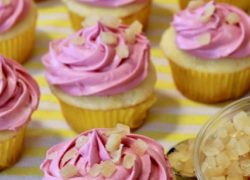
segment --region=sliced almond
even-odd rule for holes
[[[137,157],[133,154],[126,154],[123,159],[123,163],[122,164],[126,169],[130,169],[134,166],[136,158]]]
[[[52,160],[57,157],[58,152],[57,154],[57,152],[53,152],[46,155],[48,156],[46,157],[48,160]]]
[[[129,51],[128,47],[124,44],[120,44],[122,45],[117,46],[116,51],[117,56],[122,59],[127,58],[129,55]]]
[[[117,123],[119,124],[116,125],[116,129],[120,130],[121,131],[127,135],[128,134],[130,134],[130,127],[126,125],[122,124]]]
[[[71,164],[65,166],[60,170],[60,174],[63,179],[66,180],[77,175],[78,173],[77,167],[73,165],[69,165]]]
[[[86,136],[81,136],[79,137],[78,137],[75,143],[75,147],[78,149],[79,149],[87,143],[89,138]]]
[[[85,41],[85,38],[81,36],[76,36],[78,37],[75,37],[71,39],[71,43],[75,45],[84,45]]]
[[[112,158],[112,161],[115,163],[119,163],[121,158],[123,146],[125,145],[121,144],[120,145],[120,146],[118,150],[116,151],[112,151],[110,154]]]
[[[199,45],[203,46],[208,45],[211,41],[211,34],[210,33],[206,33],[197,37],[197,41],[199,44]]]
[[[136,35],[141,33],[142,31],[143,26],[142,25],[139,21],[134,21],[129,27],[129,28],[125,30],[125,38],[128,43],[134,43],[135,41],[135,39]]]
[[[127,43],[133,44],[135,41],[135,37],[136,37],[135,33],[131,30],[130,29],[126,29],[125,32],[125,39]]]
[[[10,4],[10,0],[2,0],[2,4],[5,5],[5,6]]]
[[[61,161],[62,165],[63,165],[71,159],[75,157],[77,154],[77,150],[73,149],[72,149],[67,152],[66,153],[63,157]]]
[[[117,43],[117,39],[115,35],[111,32],[101,32],[101,36],[100,34],[102,42],[109,45],[113,45]]]
[[[147,152],[146,151],[148,147],[148,144],[142,140],[141,139],[137,139],[132,145],[131,147],[134,152],[138,155],[140,156],[145,154],[143,153]]]
[[[94,164],[89,171],[89,175],[93,177],[97,177],[101,172],[101,167],[102,169],[101,165],[97,164]]]
[[[100,22],[100,17],[96,15],[91,15],[93,16],[89,16],[82,22],[82,26],[85,27],[90,27],[96,25],[99,20]]]
[[[139,21],[135,21],[129,26],[130,27],[128,28],[136,34],[140,34],[142,31],[143,26],[142,25]]]
[[[100,165],[102,166],[101,171],[102,177],[103,175],[106,179],[107,178],[111,177],[116,170],[116,166],[115,165],[112,161],[108,160],[110,161],[105,161]]]
[[[227,24],[234,25],[240,22],[240,18],[239,15],[233,12],[229,13],[226,17],[226,21],[229,23]]]
[[[115,151],[119,149],[121,143],[122,135],[120,134],[111,134],[108,139],[106,145],[106,149],[110,152],[111,152]]]
[[[121,23],[121,19],[118,18],[113,16],[105,16],[101,18],[101,23],[109,27],[113,28],[117,28]]]
[[[116,124],[118,125],[114,128],[108,129],[106,129],[105,133],[108,137],[109,136],[112,134],[122,134],[120,135],[124,136],[128,134],[130,134],[130,128],[128,126],[121,124]]]
[[[194,0],[190,1],[187,7],[187,9],[192,10],[198,9],[200,7],[204,4],[204,1],[202,0]]]
[[[209,4],[206,8],[203,14],[200,18],[200,21],[204,23],[208,22],[215,12],[216,8],[213,4]]]

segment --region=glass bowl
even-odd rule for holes
[[[197,135],[194,147],[194,162],[195,172],[198,180],[206,180],[206,178],[202,172],[201,166],[204,158],[204,156],[201,149],[204,145],[207,139],[213,135],[219,127],[220,127],[225,123],[230,120],[233,116],[242,111],[248,112],[249,115],[250,109],[250,97],[246,97],[246,98],[241,99],[231,104],[230,104],[224,108],[211,118],[210,119],[202,128]]]

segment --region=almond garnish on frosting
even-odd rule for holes
[[[116,170],[116,166],[115,165],[111,160],[109,160],[101,162],[101,164],[95,164],[91,167],[89,171],[89,175],[93,177],[97,177],[97,176],[101,175],[106,178],[107,178],[111,177]]]
[[[94,15],[86,17],[84,21],[82,22],[82,26],[85,27],[89,27],[94,26],[99,20],[100,22],[100,17],[96,15]]]
[[[129,55],[129,51],[128,47],[124,44],[120,44],[122,45],[118,45],[116,49],[116,53],[118,56],[118,57],[122,58],[120,59],[127,58]]]
[[[107,136],[111,136],[110,135],[115,133],[120,134],[123,136],[128,135],[126,134],[130,134],[130,128],[128,126],[121,124],[117,124],[115,128],[111,128],[106,130],[105,133]]]
[[[105,161],[101,163],[102,169],[101,167],[101,171],[102,177],[103,175],[106,179],[107,178],[111,177],[116,170],[116,167],[114,163],[110,160],[106,161]]]
[[[117,43],[117,37],[111,32],[101,32],[101,34],[100,34],[102,42],[109,45],[113,45]]]
[[[200,7],[204,4],[204,1],[202,0],[191,0],[188,5],[187,8],[187,9],[192,10],[194,10]]]
[[[9,4],[10,4],[10,0],[2,0],[2,4],[5,6]]]
[[[208,22],[215,12],[216,9],[214,4],[208,4],[210,5],[206,5],[208,6],[206,7],[204,12],[202,16],[201,16],[199,20],[203,23],[204,23]]]
[[[134,166],[136,158],[137,157],[133,154],[126,154],[123,159],[123,165],[126,169],[130,169]]]
[[[111,152],[115,151],[119,149],[121,143],[122,135],[120,134],[111,134],[108,139],[106,145],[106,149],[110,152]]]
[[[138,155],[140,156],[144,155],[144,154],[146,151],[148,147],[148,144],[142,140],[141,139],[137,139],[132,145],[131,147],[134,152]]]
[[[112,161],[115,163],[119,163],[121,158],[123,146],[125,145],[121,144],[120,145],[120,146],[118,150],[116,151],[114,151],[110,152],[111,158],[112,156]]]
[[[100,19],[101,23],[111,28],[117,28],[121,23],[121,19],[118,18],[113,16],[105,16]]]
[[[65,166],[60,170],[60,174],[63,179],[66,180],[77,175],[78,173],[77,167],[73,165],[69,164]]]
[[[71,39],[71,43],[75,45],[84,45],[85,41],[85,38],[81,36],[77,36]]]
[[[233,12],[229,13],[226,17],[226,20],[228,24],[233,25],[234,25],[240,22],[240,18],[239,15]]]
[[[197,37],[197,41],[199,44],[199,45],[203,46],[208,45],[211,41],[211,34],[210,33],[206,33],[204,34],[203,34]]]
[[[67,152],[66,153],[63,157],[63,158],[61,162],[63,166],[65,163],[66,163],[75,156],[76,156],[78,152],[76,151],[78,150],[72,149]]]
[[[52,160],[57,157],[58,152],[57,154],[57,152],[55,152],[47,154],[46,158],[47,156],[47,159]]]
[[[101,165],[99,164],[95,164],[90,168],[89,173],[89,175],[93,177],[97,177],[101,172]]]
[[[80,149],[81,147],[87,143],[89,138],[86,136],[81,136],[79,137],[78,137],[75,143],[76,148]]]
[[[136,35],[141,33],[142,32],[142,28],[143,28],[141,23],[137,21],[134,21],[129,27],[129,28],[125,30],[125,38],[128,43],[134,43]]]

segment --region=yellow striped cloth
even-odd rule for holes
[[[38,3],[39,11],[38,27],[36,35],[37,39],[33,57],[25,66],[25,67],[35,78],[39,84],[42,94],[39,109],[34,113],[32,121],[27,132],[25,147],[22,158],[15,166],[0,173],[0,179],[3,180],[9,179],[18,180],[24,179],[29,180],[41,179],[42,175],[39,166],[45,156],[47,149],[53,145],[76,135],[68,126],[63,119],[61,112],[56,99],[50,92],[46,81],[44,77],[43,67],[41,63],[41,57],[48,49],[48,42],[52,39],[65,37],[73,32],[70,26],[65,9],[59,0],[49,0]],[[171,13],[170,9],[177,10],[177,5],[176,0],[155,0],[153,5],[152,14],[150,20],[150,24],[146,33],[152,43],[152,60],[156,67],[158,72],[158,81],[156,86],[156,90],[159,98],[147,118],[145,124],[135,133],[146,135],[158,141],[167,149],[178,142],[187,138],[194,137],[204,122],[220,108],[224,105],[211,106],[198,103],[191,101],[182,96],[176,89],[171,76],[170,68],[167,62],[164,58],[158,46],[161,35],[168,26],[171,19]]]

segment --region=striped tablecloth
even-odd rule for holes
[[[51,94],[44,76],[44,69],[41,63],[41,57],[48,49],[48,42],[53,39],[65,37],[73,32],[70,26],[67,14],[65,9],[59,0],[49,0],[38,3],[39,11],[38,25],[36,35],[37,39],[33,57],[24,67],[33,75],[39,84],[42,94],[39,109],[34,113],[32,122],[30,124],[27,132],[24,151],[21,159],[15,166],[0,173],[0,180],[12,179],[16,180],[42,179],[42,173],[39,168],[39,166],[43,159],[48,148],[57,143],[76,135],[68,126],[63,119],[58,103],[55,97]],[[157,69],[158,81],[156,87],[156,91],[158,95],[158,100],[150,112],[144,125],[135,132],[146,135],[158,141],[167,149],[178,142],[187,138],[194,137],[199,130],[202,124],[213,114],[226,104],[214,105],[206,105],[194,102],[183,97],[176,89],[171,76],[170,68],[167,62],[163,57],[162,53],[158,47],[159,41],[163,32],[169,25],[171,18],[171,11],[178,9],[175,0],[155,0],[153,4],[152,14],[150,20],[149,26],[146,33],[152,43],[152,50],[151,52],[152,60]]]

